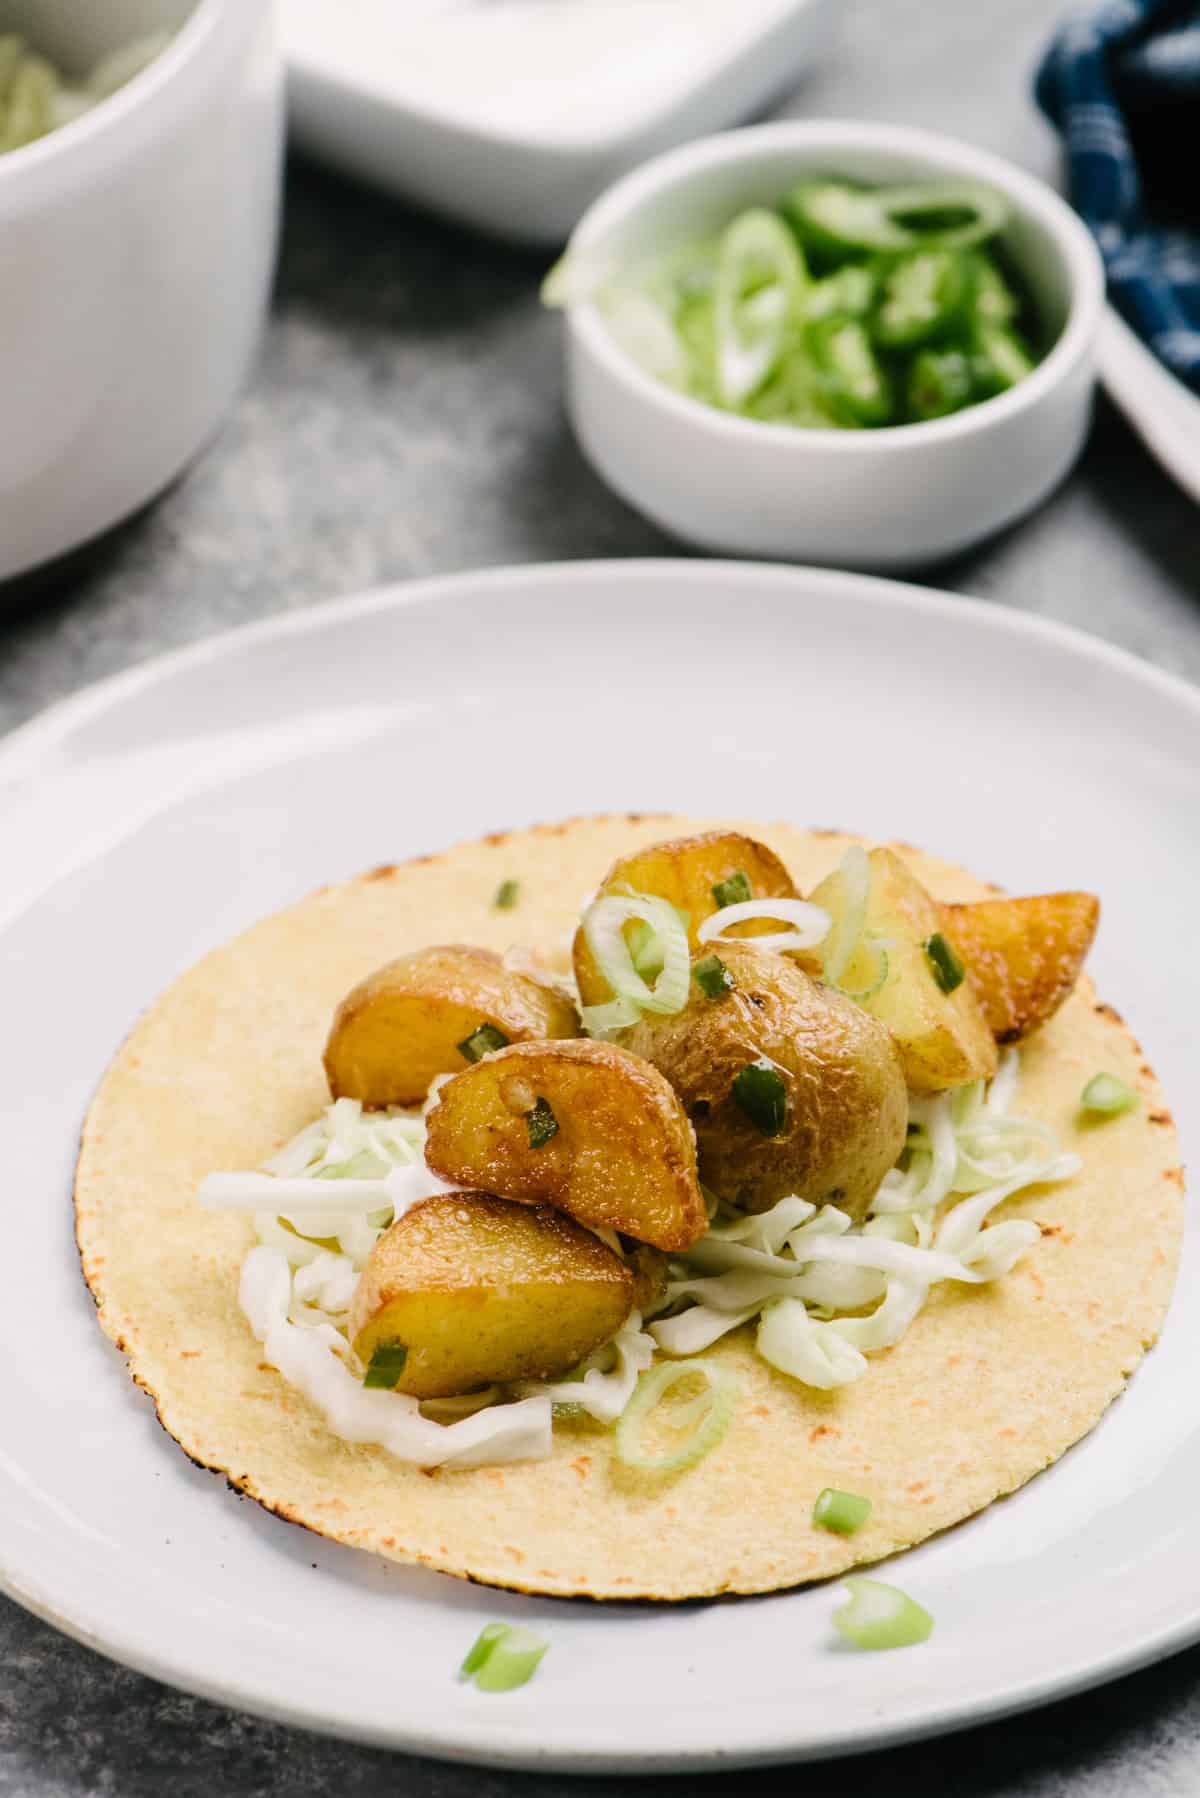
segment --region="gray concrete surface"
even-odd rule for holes
[[[536,305],[539,259],[474,238],[306,164],[291,168],[283,256],[270,330],[252,386],[218,441],[163,501],[79,564],[0,596],[0,729],[12,726],[85,682],[235,623],[405,576],[510,562],[672,552],[674,546],[603,489],[574,448],[561,414],[557,323]],[[153,1793],[251,1798],[361,1798],[398,1790],[428,1798],[542,1798],[568,1782],[439,1767],[312,1738],[191,1700],[113,1666],[0,1600],[0,1798],[134,1798]],[[1200,516],[1147,457],[1116,414],[1102,403],[1088,450],[1075,475],[1030,521],[928,577],[936,584],[1080,625],[1175,671],[1200,680]],[[973,1733],[823,1768],[744,1775],[708,1786],[768,1798],[800,1786],[812,1798],[847,1790],[896,1798],[1178,1798],[1200,1791],[1200,1649],[1093,1694]],[[953,0],[848,0],[840,39],[818,71],[780,106],[786,113],[887,118],[935,126],[999,151],[1053,178],[1057,149],[1027,98],[1029,71],[1056,12],[1042,0],[960,4]],[[598,1781],[597,1794],[638,1792],[646,1781]]]

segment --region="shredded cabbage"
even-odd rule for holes
[[[633,1311],[617,1334],[564,1380],[503,1387],[425,1403],[393,1391],[366,1389],[347,1335],[353,1297],[372,1247],[397,1214],[444,1185],[423,1166],[423,1117],[404,1112],[364,1113],[358,1102],[342,1098],[264,1164],[268,1172],[209,1176],[199,1194],[209,1208],[252,1210],[259,1242],[242,1262],[239,1302],[269,1362],[322,1411],[331,1430],[345,1440],[378,1443],[400,1459],[424,1466],[492,1464],[549,1456],[555,1405],[574,1406],[604,1424],[615,1424],[654,1357],[655,1344]]]
[[[347,1335],[354,1293],[374,1243],[398,1213],[442,1185],[423,1165],[424,1118],[407,1112],[365,1113],[356,1101],[339,1100],[266,1162],[262,1173],[209,1176],[199,1195],[209,1207],[251,1210],[259,1240],[243,1261],[239,1300],[268,1362],[321,1410],[333,1432],[348,1441],[378,1443],[400,1459],[423,1466],[493,1464],[549,1456],[555,1408],[571,1408],[611,1427],[626,1413],[657,1349],[673,1357],[693,1357],[741,1325],[757,1320],[756,1351],[772,1365],[813,1388],[829,1390],[863,1377],[869,1356],[898,1342],[917,1317],[932,1286],[946,1280],[974,1286],[1007,1274],[1039,1235],[1037,1225],[1019,1218],[988,1225],[993,1209],[1030,1185],[1066,1179],[1078,1170],[1079,1157],[1061,1154],[1049,1126],[1010,1113],[1018,1078],[1018,1054],[1005,1054],[993,1080],[911,1103],[910,1134],[900,1164],[884,1178],[865,1223],[856,1226],[844,1212],[789,1196],[756,1217],[710,1201],[710,1230],[672,1266],[660,1314],[647,1327],[634,1311],[616,1335],[561,1381],[521,1383],[425,1404],[398,1392],[366,1389]],[[612,926],[629,960],[622,925],[638,916],[663,933],[663,973],[650,996],[657,996],[682,939],[686,975],[687,931],[672,907],[668,917],[623,910]]]
[[[660,1348],[672,1355],[693,1354],[741,1324],[760,1318],[755,1347],[766,1360],[809,1385],[826,1389],[859,1379],[867,1369],[866,1355],[897,1343],[919,1313],[932,1286],[946,1280],[974,1286],[1008,1273],[1039,1235],[1037,1224],[1014,1218],[986,1228],[988,1215],[1003,1201],[1031,1185],[1064,1180],[1079,1170],[1078,1156],[1059,1154],[1052,1130],[1038,1121],[1007,1115],[1016,1087],[1018,1059],[1015,1049],[1004,1056],[990,1087],[981,1081],[954,1093],[912,1101],[912,1130],[900,1165],[885,1177],[866,1222],[856,1228],[847,1215],[831,1205],[819,1210],[793,1196],[755,1217],[721,1206],[706,1236],[673,1264],[662,1311],[649,1328]]]

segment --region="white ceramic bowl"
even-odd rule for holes
[[[1012,207],[1003,245],[1029,287],[1053,346],[1031,376],[998,398],[931,422],[872,430],[804,430],[736,418],[678,394],[643,371],[615,340],[598,308],[588,301],[570,306],[567,327],[568,403],[577,436],[599,473],[631,504],[681,538],[707,549],[869,568],[901,568],[942,558],[1014,521],[1038,503],[1066,473],[1082,446],[1088,426],[1104,286],[1101,262],[1087,230],[1065,203],[1042,183],[992,155],[924,130],[853,121],[775,123],[711,138],[656,159],[612,187],[583,217],[569,244],[582,268],[619,269],[712,233],[749,204],[774,203],[805,174],[839,174],[868,183],[968,177],[1003,192]]]
[[[282,137],[282,86],[271,0],[7,0],[4,27],[19,30],[70,74],[83,74],[103,53],[162,27],[177,34],[158,59],[123,89],[82,118],[30,146],[0,157],[0,229],[4,266],[0,290],[0,576],[15,575],[88,540],[129,514],[167,485],[217,428],[247,373],[264,316],[276,246]]]

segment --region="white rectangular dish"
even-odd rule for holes
[[[834,0],[605,0],[342,0],[281,0],[281,26],[289,66],[292,128],[302,146],[351,172],[498,235],[542,246],[561,242],[592,199],[621,172],[662,149],[748,118],[798,78],[826,35]]]

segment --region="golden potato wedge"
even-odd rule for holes
[[[993,1036],[1002,1044],[1018,1041],[1046,1022],[1073,990],[1096,933],[1101,905],[1095,896],[1081,891],[942,906],[944,927],[965,965],[967,976]]]
[[[742,943],[722,942],[719,954],[734,981],[733,989],[712,1000],[694,984],[687,1008],[672,1017],[647,1014],[625,1034],[626,1045],[655,1064],[675,1089],[695,1128],[701,1180],[719,1197],[756,1213],[792,1193],[816,1205],[835,1204],[855,1217],[863,1216],[883,1177],[899,1157],[906,1138],[908,1099],[900,1057],[888,1030],[845,996],[820,984],[784,956]],[[778,1116],[764,1116],[745,1085],[747,1070],[758,1068],[780,1100]]]
[[[554,990],[506,967],[498,954],[462,944],[428,948],[398,959],[377,970],[348,994],[337,1010],[324,1053],[324,1064],[332,1096],[356,1098],[369,1108],[421,1104],[435,1076],[463,1069],[473,1054],[486,1052],[491,1033],[498,1033],[505,1041],[569,1037],[580,1028],[574,1008]],[[462,1048],[483,1029],[473,1051]]]
[[[599,893],[632,892],[663,898],[689,917],[689,948],[698,948],[697,929],[719,907],[713,888],[743,874],[752,899],[798,896],[787,869],[771,849],[738,832],[713,832],[659,843],[615,862],[602,883]],[[581,927],[574,941],[574,968],[583,1005],[600,1004],[614,997],[605,978],[600,974]],[[766,933],[776,927],[767,921],[751,920],[732,927],[732,934],[740,937]],[[635,927],[627,926],[627,938]]]
[[[588,1040],[513,1044],[454,1077],[442,1087],[427,1120],[426,1156],[429,1167],[447,1181],[500,1193],[507,1199],[552,1204],[589,1225],[612,1229],[670,1252],[684,1250],[705,1232],[706,1212],[698,1184],[692,1131],[674,1093],[660,1074],[640,1058],[614,1045]]]
[[[903,861],[893,851],[880,847],[869,852],[871,875],[864,932],[887,944],[888,974],[881,987],[860,1002],[890,1028],[897,1042],[909,1087],[919,1091],[942,1091],[992,1074],[997,1064],[996,1044],[971,985],[965,978],[949,992],[943,990],[924,945],[942,933],[943,917],[939,906]],[[839,871],[835,871],[811,893],[811,901],[839,917],[845,894]],[[859,976],[865,977],[868,964],[860,955],[844,977],[842,985],[852,991]]]
[[[487,1194],[463,1192],[426,1199],[401,1215],[375,1244],[354,1297],[349,1338],[365,1368],[380,1347],[406,1350],[394,1389],[422,1399],[452,1396],[495,1383],[561,1377],[620,1328],[633,1306],[636,1279],[621,1259],[590,1233],[554,1209],[517,1204]]]

